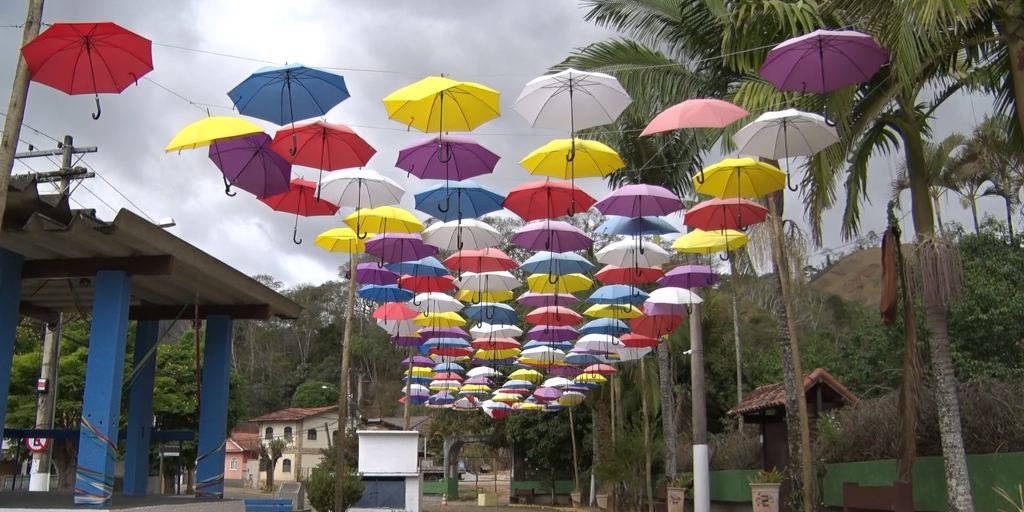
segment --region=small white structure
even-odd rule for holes
[[[364,487],[361,499],[351,510],[404,510],[410,512],[420,512],[422,483],[418,463],[419,431],[358,431],[359,449],[359,458],[358,469],[361,474]]]

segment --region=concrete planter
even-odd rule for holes
[[[596,493],[595,498],[598,508],[602,510],[608,510],[609,506],[609,494],[605,493]]]
[[[780,483],[749,483],[752,495],[753,512],[779,512],[780,508],[779,503]]]
[[[667,512],[685,512],[685,502],[686,488],[672,487],[668,487],[666,491],[667,508]]]
[[[574,491],[570,493],[570,495],[573,508],[578,508],[582,507],[582,493],[578,491]]]

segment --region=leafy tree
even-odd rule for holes
[[[294,407],[319,407],[338,404],[338,392],[335,386],[322,381],[308,381],[299,385],[292,396],[290,404]]]
[[[305,481],[307,494],[311,505],[317,512],[334,512],[336,474],[332,459],[326,458],[312,470],[310,477]],[[361,475],[350,468],[350,472],[343,479],[342,485],[345,503],[349,504],[349,508],[361,499],[364,487],[361,480]]]
[[[286,441],[282,438],[275,438],[260,444],[260,464],[267,475],[266,486],[267,490],[274,490],[274,476],[277,463],[283,455],[283,451],[286,446]]]

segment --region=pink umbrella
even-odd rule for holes
[[[690,99],[675,105],[658,114],[647,126],[640,136],[645,136],[676,129],[697,128],[722,128],[749,114],[746,110],[727,101],[715,99]]]
[[[566,222],[553,220],[544,220],[531,222],[516,231],[510,241],[514,244],[529,250],[543,250],[555,252],[567,252],[587,249],[593,245],[593,240],[578,228]]]
[[[690,208],[684,215],[684,224],[691,227],[707,231],[731,229],[740,230],[757,223],[764,221],[768,214],[768,209],[752,201],[736,197],[738,198],[714,198],[700,203]]]
[[[516,299],[519,304],[532,307],[557,306],[570,306],[579,302],[579,299],[572,294],[562,293],[558,294],[550,293],[545,293],[525,292]]]
[[[540,402],[546,402],[556,400],[561,397],[562,391],[556,388],[546,387],[540,387],[535,390],[533,394],[534,399]]]
[[[646,184],[629,184],[613,191],[604,198],[596,203],[594,207],[606,215],[614,215],[626,217],[657,216],[667,215],[682,209],[683,205],[680,199],[671,191],[663,187]]]

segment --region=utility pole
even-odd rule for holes
[[[19,140],[24,116],[29,84],[29,74],[27,65],[19,50],[17,63],[4,125],[3,133],[0,139],[0,224],[2,224],[7,201],[7,192],[14,164],[14,157]],[[29,0],[27,13],[23,31],[22,47],[27,44],[39,34],[43,9],[44,0]]]
[[[710,512],[709,466],[709,455],[707,441],[707,420],[705,388],[704,355],[701,310],[701,303],[691,303],[690,321],[692,416],[694,495],[694,512]]]

